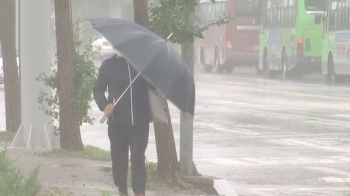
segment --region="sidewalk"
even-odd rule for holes
[[[26,149],[8,149],[7,155],[13,159],[17,159],[16,164],[27,177],[38,165],[41,165],[38,180],[44,189],[57,189],[70,195],[83,196],[100,196],[99,190],[104,190],[113,193],[118,192],[113,187],[113,182],[111,174],[108,170],[111,166],[110,162],[95,161],[75,158],[52,158],[42,157],[36,154],[34,151]],[[162,191],[147,191],[147,196],[154,196],[158,195],[163,196],[190,196],[179,193],[170,193]]]

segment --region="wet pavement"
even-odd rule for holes
[[[227,76],[212,74],[197,73],[195,77],[196,81],[196,113],[194,127],[194,160],[200,173],[217,177],[227,179],[238,195],[261,195],[265,196],[274,195],[350,195],[350,189],[344,180],[350,181],[350,85],[342,85],[332,86],[325,83],[321,76],[311,77],[299,82],[263,79],[254,75],[252,71],[236,73]],[[85,145],[94,145],[109,150],[109,144],[106,125],[102,125],[98,122],[102,116],[94,103],[91,115],[96,118],[96,122],[93,126],[87,125],[82,126],[82,136]],[[175,107],[171,106],[171,112],[176,142],[179,146],[179,113]],[[154,134],[151,130],[147,155],[147,160],[156,160],[156,152]],[[0,124],[4,127],[4,95],[0,88]]]

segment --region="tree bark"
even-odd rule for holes
[[[76,70],[75,61],[75,52],[71,14],[70,0],[55,0],[55,15],[56,23],[57,57],[58,90],[59,100],[59,124],[61,148],[71,150],[80,151],[84,149],[81,137],[78,115],[76,113],[74,101],[76,91],[75,74]]]
[[[159,176],[167,182],[171,184],[177,184],[185,188],[190,187],[186,182],[184,177],[181,172],[178,165],[178,161],[173,131],[170,114],[166,98],[163,97],[163,101],[166,107],[166,110],[168,122],[166,123],[154,123],[154,127],[156,143],[157,155],[158,160],[157,167],[157,172]],[[142,26],[149,27],[148,5],[147,0],[134,0],[134,21]]]
[[[6,123],[6,130],[16,132],[20,126],[21,120],[20,95],[20,87],[17,62],[16,47],[16,18],[15,1],[9,0],[0,0],[0,31],[1,49],[3,57],[3,72],[4,76],[5,96]]]
[[[134,12],[134,21],[139,24],[143,26],[148,28],[149,26],[148,6],[148,1],[146,0],[133,0]]]
[[[156,142],[157,156],[158,160],[157,167],[157,172],[159,176],[167,182],[171,184],[175,184],[179,185],[184,188],[190,187],[180,170],[178,163],[178,159],[177,155],[175,142],[172,125],[171,118],[167,101],[163,96],[163,101],[166,107],[166,111],[168,122],[166,123],[154,123],[154,127]]]

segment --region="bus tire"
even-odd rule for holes
[[[329,84],[334,85],[338,83],[339,83],[339,78],[336,74],[335,72],[335,68],[333,58],[330,54],[329,57],[327,68],[328,70],[327,79],[329,83]]]
[[[205,61],[204,51],[202,47],[201,49],[200,54],[200,62],[203,67],[204,72],[207,73],[211,73],[213,69],[213,66],[211,65],[207,65]]]
[[[267,79],[271,79],[275,77],[276,73],[275,75],[275,72],[274,72],[269,69],[269,65],[268,60],[267,53],[265,50],[263,58],[263,70],[264,74]]]
[[[219,74],[223,74],[225,70],[225,67],[221,64],[220,63],[219,55],[218,54],[217,50],[215,50],[214,57],[214,66],[216,70],[217,73]]]
[[[283,80],[288,80],[290,77],[289,78],[290,74],[288,70],[288,61],[286,53],[286,51],[284,50],[282,56],[281,60],[282,58],[281,66],[282,76]]]
[[[206,73],[211,73],[213,69],[213,66],[211,65],[203,65],[203,68]]]
[[[262,75],[263,73],[263,69],[262,71],[259,67],[259,64],[258,64],[254,66],[255,68],[256,74],[258,75]]]

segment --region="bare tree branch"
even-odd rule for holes
[[[89,20],[89,18],[87,18],[83,20],[82,20],[77,19],[79,20],[71,25],[74,27],[76,25]]]

